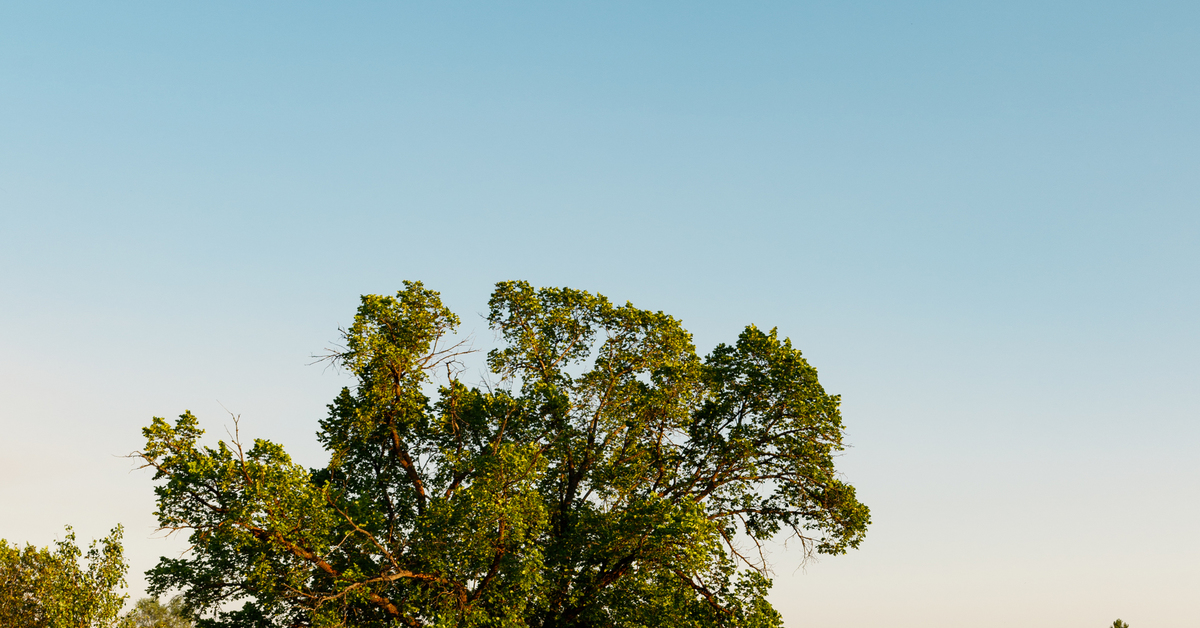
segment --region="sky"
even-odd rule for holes
[[[1200,606],[1200,365],[1200,276],[1200,4],[1183,2],[535,3],[296,2],[80,3],[11,1],[0,8],[0,539],[48,545],[72,524],[85,541],[124,524],[133,598],[144,591],[143,572],[187,543],[155,532],[152,476],[129,459],[151,418],[195,411],[214,440],[240,415],[243,434],[279,441],[304,465],[325,463],[314,431],[347,375],[311,363],[352,319],[359,294],[391,294],[413,279],[437,290],[483,343],[492,339],[482,316],[493,283],[511,279],[584,289],[679,317],[704,353],[752,323],[790,337],[842,401],[848,447],[837,466],[872,511],[873,524],[859,550],[802,564],[794,547],[776,546],[773,600],[789,627],[1094,627],[1122,618],[1136,628],[1194,625]]]

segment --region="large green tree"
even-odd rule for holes
[[[677,319],[573,289],[535,289],[525,282],[502,282],[491,296],[488,321],[503,345],[487,355],[490,381],[470,387],[457,378],[460,345],[448,345],[459,322],[433,291],[411,282],[394,297],[364,296],[341,350],[330,356],[357,380],[333,401],[317,435],[331,455],[327,467],[310,470],[293,463],[280,445],[262,439],[245,448],[237,438],[202,447],[198,420],[187,412],[172,424],[155,417],[140,456],[156,473],[160,525],[190,532],[191,554],[162,560],[149,574],[154,593],[180,588],[189,607],[204,614],[200,626],[465,626],[604,627],[778,626],[781,619],[764,598],[771,584],[760,544],[780,534],[793,535],[805,551],[837,555],[860,544],[869,521],[868,510],[835,472],[834,456],[844,445],[838,397],[825,393],[814,370],[787,340],[750,326],[730,345],[720,345],[702,360]]]
[[[0,627],[43,628],[107,628],[116,624],[125,596],[117,592],[126,585],[124,578],[127,568],[121,543],[122,529],[119,525],[105,538],[91,543],[85,555],[77,544],[74,532],[68,526],[66,537],[53,547],[39,548],[29,545],[22,548],[0,538]]]

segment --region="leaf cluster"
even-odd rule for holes
[[[126,596],[117,593],[125,584],[126,564],[121,543],[123,528],[118,525],[107,537],[91,543],[85,555],[77,544],[73,530],[68,525],[66,537],[52,547],[38,548],[28,544],[22,548],[0,538],[0,626],[20,626],[32,628],[105,628],[115,625]]]

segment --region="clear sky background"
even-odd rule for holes
[[[392,293],[408,278],[435,288],[485,343],[492,339],[481,317],[492,283],[508,279],[585,289],[680,317],[704,352],[753,323],[789,335],[818,369],[827,389],[842,395],[850,445],[838,464],[873,511],[873,524],[860,550],[800,566],[794,553],[778,547],[774,601],[791,627],[1102,627],[1121,617],[1137,628],[1195,625],[1200,611],[1200,333],[1200,2],[993,2],[989,3],[310,3],[2,3],[0,9],[0,537],[45,545],[72,523],[86,540],[124,522],[135,597],[145,585],[141,573],[186,543],[154,535],[152,477],[128,460],[150,418],[194,410],[216,438],[238,413],[245,433],[279,440],[305,465],[325,462],[313,432],[346,375],[307,365],[350,322],[360,293]]]

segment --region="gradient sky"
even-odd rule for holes
[[[186,544],[154,534],[152,477],[128,459],[150,418],[194,410],[215,439],[238,413],[245,434],[279,440],[304,465],[325,462],[313,432],[346,375],[307,364],[351,321],[360,293],[392,293],[410,278],[436,289],[484,344],[492,339],[481,317],[492,283],[508,279],[585,289],[680,317],[704,352],[753,323],[791,337],[842,400],[850,445],[838,464],[874,515],[861,549],[801,566],[795,553],[777,547],[775,602],[790,626],[936,628],[1021,626],[1100,628],[1119,616],[1136,628],[1195,625],[1200,591],[1200,333],[1200,3],[1042,2],[988,3],[313,3],[309,2],[99,3],[4,2],[0,14],[0,537],[46,545],[72,523],[85,540],[124,523],[135,598],[145,585],[140,573]]]

